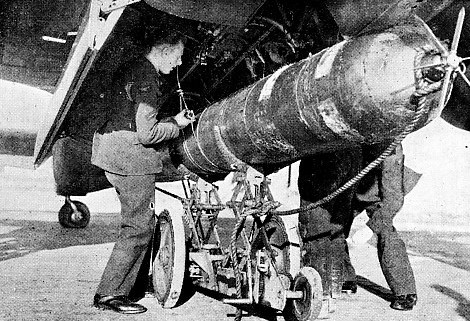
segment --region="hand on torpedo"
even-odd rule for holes
[[[190,123],[194,122],[196,118],[192,112],[192,111],[187,110],[183,110],[178,113],[178,114],[174,116],[174,118],[177,124],[180,128],[183,128],[190,124]]]

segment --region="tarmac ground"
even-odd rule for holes
[[[147,313],[139,315],[122,315],[109,311],[98,310],[92,306],[92,299],[118,232],[119,222],[118,210],[111,206],[107,212],[98,205],[110,197],[103,194],[91,195],[88,201],[93,213],[89,226],[84,229],[64,229],[57,223],[57,212],[63,200],[54,195],[53,186],[50,176],[8,170],[0,173],[0,320],[59,320],[63,321],[124,320],[206,321],[219,320],[233,320],[235,308],[197,292],[186,304],[174,309],[163,309],[154,298],[144,298],[139,302],[148,308]],[[359,218],[354,225],[350,250],[353,263],[359,276],[359,289],[356,295],[345,295],[337,301],[337,310],[329,315],[330,321],[345,320],[353,321],[384,320],[433,320],[470,321],[470,233],[457,230],[435,231],[414,229],[400,232],[406,242],[416,279],[418,291],[418,305],[411,311],[403,312],[390,309],[390,292],[384,279],[377,259],[374,239],[360,241],[359,235],[368,229]],[[259,317],[245,315],[243,320],[263,320]],[[225,220],[225,225],[230,226],[230,220]]]
[[[149,309],[146,314],[131,316],[93,309],[91,302],[94,292],[110,253],[118,228],[118,214],[96,214],[86,229],[64,229],[56,222],[54,213],[34,213],[36,220],[27,220],[20,212],[1,212],[0,217],[0,292],[2,305],[0,320],[162,320],[174,321],[185,320],[233,320],[235,309],[216,300],[198,293],[186,303],[177,308],[168,310],[161,308],[155,298],[145,298],[139,301]],[[337,311],[329,315],[332,320],[470,320],[470,235],[463,233],[417,233],[405,232],[404,237],[410,250],[410,259],[416,275],[419,300],[414,310],[407,312],[396,311],[389,308],[390,293],[381,273],[374,246],[368,243],[351,246],[351,256],[359,276],[359,289],[356,295],[346,295],[337,301]],[[248,320],[262,320],[252,316]]]

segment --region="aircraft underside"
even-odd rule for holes
[[[333,1],[327,2],[295,1],[239,1],[219,0],[167,2],[162,0],[134,1],[117,1],[90,2],[86,10],[64,69],[57,83],[47,116],[36,140],[35,163],[38,167],[52,154],[57,194],[65,196],[66,202],[59,213],[59,222],[66,227],[84,228],[91,217],[86,205],[69,198],[111,187],[102,170],[90,163],[93,134],[106,121],[111,109],[107,100],[114,73],[124,64],[142,53],[142,38],[149,30],[173,28],[187,37],[182,65],[177,72],[166,77],[161,117],[173,115],[186,107],[196,114],[197,122],[185,129],[179,139],[174,141],[163,172],[156,177],[162,182],[183,180],[185,198],[158,190],[181,201],[183,211],[175,213],[164,210],[159,215],[160,240],[152,269],[157,298],[164,307],[170,308],[181,304],[191,296],[194,289],[222,294],[224,302],[256,314],[264,307],[270,313],[283,312],[288,320],[312,320],[332,307],[321,299],[321,279],[313,268],[299,268],[299,242],[287,230],[279,216],[298,213],[301,209],[287,213],[276,210],[281,205],[272,198],[266,176],[306,156],[387,141],[393,141],[372,166],[377,165],[411,132],[424,126],[440,115],[452,91],[455,75],[460,75],[456,86],[466,86],[464,57],[468,50],[467,46],[457,52],[460,38],[465,23],[463,11],[454,10],[460,1]],[[425,22],[432,24],[436,16],[446,15],[457,24],[452,41],[444,45]],[[219,213],[226,209],[232,211],[237,222],[229,245],[220,244],[216,224]],[[212,183],[225,177],[235,171],[237,180],[231,201],[222,203]],[[336,192],[317,202],[317,207],[357,182],[371,168],[367,168]],[[193,181],[196,175],[207,183],[197,185]],[[459,111],[461,99],[452,106]],[[248,175],[253,168],[258,172],[254,175]]]
[[[183,176],[177,169],[180,164],[210,181],[224,178],[236,164],[249,164],[266,175],[308,155],[347,147],[351,144],[375,143],[398,136],[412,118],[414,105],[407,103],[417,87],[417,78],[443,73],[443,67],[423,71],[417,76],[413,69],[421,63],[414,61],[419,53],[423,64],[427,64],[440,55],[420,22],[407,12],[390,3],[371,4],[366,1],[358,5],[369,6],[369,24],[360,27],[343,17],[348,4],[340,1],[327,5],[302,1],[237,3],[210,1],[197,10],[188,9],[202,4],[197,2],[171,6],[159,1],[138,2],[120,7],[120,3],[111,1],[109,7],[92,2],[83,21],[52,101],[50,113],[37,137],[35,156],[37,166],[52,154],[54,161],[54,173],[58,194],[67,196],[66,206],[69,210],[69,196],[80,195],[110,187],[101,170],[90,163],[92,137],[96,129],[105,122],[109,108],[106,101],[113,75],[119,67],[140,54],[142,37],[149,29],[174,28],[188,38],[182,64],[177,75],[167,77],[162,117],[172,115],[187,105],[198,117],[198,123],[185,132],[182,139],[175,141],[172,156],[168,161],[168,170],[159,177],[160,182],[178,180]],[[443,108],[437,105],[435,93],[430,93],[426,106],[431,111],[420,120],[419,127],[436,117]],[[215,16],[204,11],[217,6],[226,8],[225,16]],[[416,12],[430,19],[429,4],[416,7]],[[383,18],[374,18],[374,13],[388,8]],[[177,77],[184,95],[179,95]]]

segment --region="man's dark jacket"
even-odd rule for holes
[[[109,98],[109,112],[110,116],[107,122],[95,133],[93,141],[92,160],[93,164],[109,172],[124,175],[143,175],[159,173],[162,171],[162,159],[168,156],[168,140],[178,137],[180,129],[172,117],[160,120],[158,118],[162,94],[160,90],[161,79],[159,74],[149,60],[141,57],[132,63],[119,74],[114,82],[112,93]]]

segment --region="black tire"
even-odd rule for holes
[[[78,201],[72,201],[76,208],[76,213],[70,203],[66,202],[60,209],[58,214],[58,218],[60,225],[66,228],[85,228],[89,223],[91,215],[89,210],[87,206],[83,203]]]

